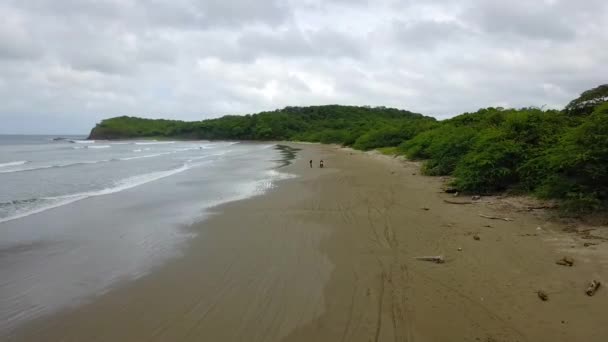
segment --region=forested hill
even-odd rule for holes
[[[608,210],[608,85],[603,85],[582,93],[562,110],[546,110],[534,107],[517,109],[487,108],[440,121],[418,114],[396,109],[343,106],[288,107],[282,110],[242,116],[226,116],[222,118],[195,122],[143,119],[131,117],[121,117],[104,120],[92,130],[90,138],[103,139],[150,137],[251,140],[290,140],[341,144],[363,150],[379,148],[385,152],[404,155],[411,159],[424,160],[423,172],[428,175],[453,175],[453,185],[460,192],[482,194],[510,191],[535,194],[540,197],[558,199],[563,211],[574,213]]]
[[[363,135],[372,130],[391,128],[397,136],[386,137],[390,140],[373,147],[390,146],[412,137],[436,123],[436,119],[404,110],[382,107],[366,107],[328,105],[324,106],[292,107],[250,115],[236,116],[226,116],[219,118],[193,122],[160,119],[156,120],[124,116],[104,120],[91,131],[89,139],[156,138],[171,138],[225,140],[294,140],[353,145]]]

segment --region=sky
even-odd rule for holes
[[[244,114],[297,105],[345,104],[398,107],[442,119],[487,106],[561,108],[583,91],[608,81],[608,0],[467,0],[459,1],[437,0],[145,0],[1,0],[0,8],[0,134],[65,133],[86,133],[101,119],[120,115],[197,120],[229,114]]]

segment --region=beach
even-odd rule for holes
[[[297,177],[276,182],[277,186],[262,195],[215,206],[205,220],[187,227],[193,234],[180,254],[138,278],[115,287],[80,304],[31,321],[13,330],[4,340],[13,341],[580,341],[606,341],[608,334],[605,316],[608,308],[608,292],[604,286],[592,297],[584,294],[589,280],[608,281],[608,244],[599,238],[587,248],[580,236],[563,232],[564,225],[536,213],[506,209],[486,203],[455,204],[444,201],[470,201],[469,197],[454,198],[442,191],[442,179],[422,176],[418,164],[387,157],[325,145],[287,143],[298,150],[294,162],[279,169]],[[422,262],[415,257],[443,255],[445,263]],[[558,265],[554,262],[567,255],[576,261],[572,267]],[[543,302],[536,293],[542,289],[550,298]],[[479,215],[503,217],[510,221],[489,219]],[[324,160],[325,168],[317,167],[320,159]]]

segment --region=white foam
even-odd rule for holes
[[[74,143],[85,144],[93,144],[97,141],[93,140],[69,140]]]
[[[204,156],[193,157],[189,159],[188,158],[188,162],[191,162],[195,160],[199,160],[208,158],[216,156],[221,156],[231,152],[230,150],[226,150],[226,151],[215,153],[203,155]]]
[[[125,161],[139,159],[146,158],[150,158],[164,155],[169,153],[157,153],[159,154],[154,154],[146,155],[131,157],[120,158],[119,160]]]
[[[297,177],[297,175],[283,172],[280,172],[274,169],[267,171],[267,175],[273,180],[275,181],[280,180],[292,179]]]
[[[22,165],[27,163],[29,161],[11,161],[13,162],[0,163],[0,168],[13,166],[17,166]]]
[[[34,166],[26,168],[13,169],[7,170],[0,170],[0,173],[11,173],[29,171],[41,170],[53,168],[60,168],[74,166],[78,165],[91,164],[103,163],[111,161],[111,159],[103,159],[105,160],[87,161],[81,161],[70,163],[59,164],[47,165]]]
[[[174,141],[155,141],[151,142],[135,142],[136,145],[157,145],[168,144],[172,144],[176,142]]]
[[[201,147],[190,147],[188,148],[182,148],[174,150],[174,152],[182,152],[186,151],[199,150],[203,148]]]
[[[111,148],[111,146],[109,145],[89,145],[91,146],[86,146],[86,148],[91,149],[100,149]]]
[[[111,187],[100,190],[78,193],[67,195],[41,198],[42,201],[53,202],[25,212],[19,213],[12,216],[0,218],[0,223],[9,221],[21,218],[46,211],[55,208],[79,201],[87,198],[106,195],[116,193],[167,177],[180,173],[202,164],[201,162],[197,164],[185,164],[180,167],[171,170],[154,172],[131,177],[118,181]]]

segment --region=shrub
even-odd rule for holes
[[[480,193],[489,193],[504,190],[518,181],[518,176],[516,170],[518,164],[522,158],[524,148],[521,143],[507,138],[505,133],[497,129],[487,130],[480,136],[474,148],[465,156],[459,161],[454,173],[455,179],[454,183],[459,190]]]
[[[544,171],[549,175],[537,189],[537,193],[544,197],[561,198],[565,199],[565,205],[568,211],[582,211],[584,207],[588,210],[596,210],[606,205],[608,200],[608,103],[600,106],[579,126],[571,129],[563,136],[558,145],[550,149],[537,162],[546,165]]]

